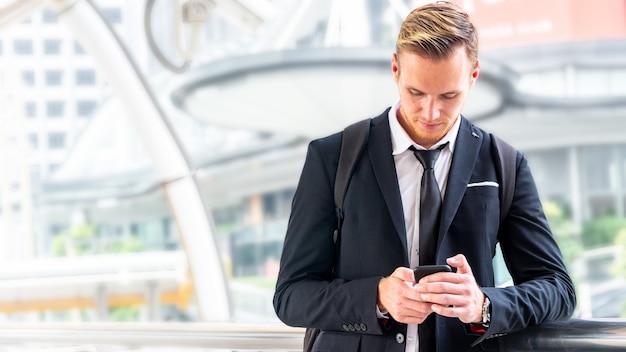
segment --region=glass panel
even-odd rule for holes
[[[62,84],[62,82],[63,72],[59,70],[49,70],[45,72],[45,84],[48,86],[57,86]]]
[[[14,41],[14,52],[19,55],[32,55],[33,53],[33,42],[30,40],[19,39]]]
[[[22,71],[22,77],[23,83],[27,86],[34,86],[35,84],[35,78],[34,71],[30,70],[26,70]]]
[[[622,68],[616,68],[611,71],[609,77],[609,83],[611,95],[616,96],[626,96],[626,69]]]
[[[622,145],[619,149],[618,160],[619,160],[618,164],[620,165],[620,169],[621,175],[620,182],[622,189],[622,191],[626,193],[626,145]]]
[[[57,55],[60,53],[61,49],[61,40],[55,39],[44,40],[44,54],[49,55]]]
[[[532,95],[551,97],[563,97],[567,96],[567,84],[565,76],[565,69],[554,70],[526,73],[520,75],[517,81],[517,87],[521,92]]]
[[[563,170],[569,170],[570,165],[568,156],[570,151],[566,149],[559,149],[557,150],[544,150],[540,152],[529,152],[525,153],[527,159],[538,189],[543,197],[554,198],[561,198],[568,197],[571,192],[571,178],[569,174],[563,172]]]
[[[575,82],[576,90],[576,97],[600,97],[613,95],[609,90],[609,74],[608,70],[589,69],[575,70],[576,84]]]
[[[580,165],[581,175],[584,181],[584,187],[590,192],[603,191],[607,191],[611,190],[611,165],[614,165],[612,158],[611,147],[603,146],[589,146],[580,149],[581,160]]]

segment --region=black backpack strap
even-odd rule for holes
[[[365,119],[348,126],[343,130],[342,141],[337,170],[335,178],[334,195],[334,199],[338,223],[333,235],[333,239],[335,246],[335,265],[333,265],[333,272],[339,256],[339,248],[340,244],[341,228],[343,221],[343,202],[348,185],[356,164],[361,154],[365,147],[369,134],[371,119]],[[310,352],[320,331],[318,328],[306,328],[303,343],[303,352]]]
[[[500,202],[500,226],[508,214],[512,203],[516,180],[516,166],[517,152],[514,147],[504,141],[491,133],[492,146],[495,150],[498,159],[497,162],[499,166]]]
[[[365,119],[350,125],[345,128],[343,132],[342,141],[337,171],[335,177],[334,198],[338,223],[337,229],[335,231],[333,239],[336,245],[339,243],[340,231],[343,221],[343,201],[355,166],[361,154],[365,147],[369,134],[371,119]]]

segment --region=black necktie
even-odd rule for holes
[[[415,156],[425,169],[421,180],[420,201],[419,236],[419,265],[435,264],[437,241],[438,243],[439,218],[441,207],[441,195],[438,184],[435,177],[434,170],[435,163],[439,156],[442,148],[448,144],[445,144],[438,148],[433,150],[416,150],[412,147]]]
[[[435,264],[436,256],[436,249],[438,240],[439,222],[439,218],[441,210],[441,194],[434,173],[434,167],[442,149],[447,145],[447,143],[434,150],[417,150],[411,146],[415,156],[425,169],[421,181],[420,199],[419,240],[419,265]],[[435,315],[431,314],[418,328],[419,344],[419,352],[436,352]]]

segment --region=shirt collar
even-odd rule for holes
[[[417,144],[411,139],[406,131],[401,126],[397,118],[397,112],[400,106],[400,101],[398,100],[392,107],[389,112],[388,118],[389,120],[392,144],[392,154],[397,155],[406,151],[410,146],[414,146],[418,149],[425,149],[425,148]],[[461,118],[459,117],[445,136],[429,149],[435,149],[443,144],[448,143],[447,149],[451,152],[453,152],[456,139],[460,126],[460,122]]]

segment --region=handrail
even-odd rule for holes
[[[94,345],[111,345],[139,347],[162,346],[213,349],[227,349],[265,351],[301,351],[304,329],[288,327],[281,324],[245,324],[229,322],[201,323],[101,323],[97,322],[81,323],[14,323],[2,322],[0,326],[0,345],[6,343],[38,343],[43,344],[64,343]],[[556,352],[573,351],[599,352],[626,351],[626,319],[572,319],[565,321],[553,322],[511,333],[498,338],[498,351],[514,352],[529,351]]]
[[[500,351],[515,352],[540,351],[544,352],[575,351],[595,352],[626,351],[626,319],[569,319],[571,320],[552,322],[529,328],[525,330],[511,333],[499,338]]]
[[[226,349],[266,351],[297,351],[302,349],[302,341],[305,329],[288,327],[283,325],[262,325],[231,323],[117,323],[83,322],[81,323],[0,323],[0,345],[7,343],[26,343],[53,344],[57,343],[95,345],[109,345],[141,347],[162,346],[213,349]]]

